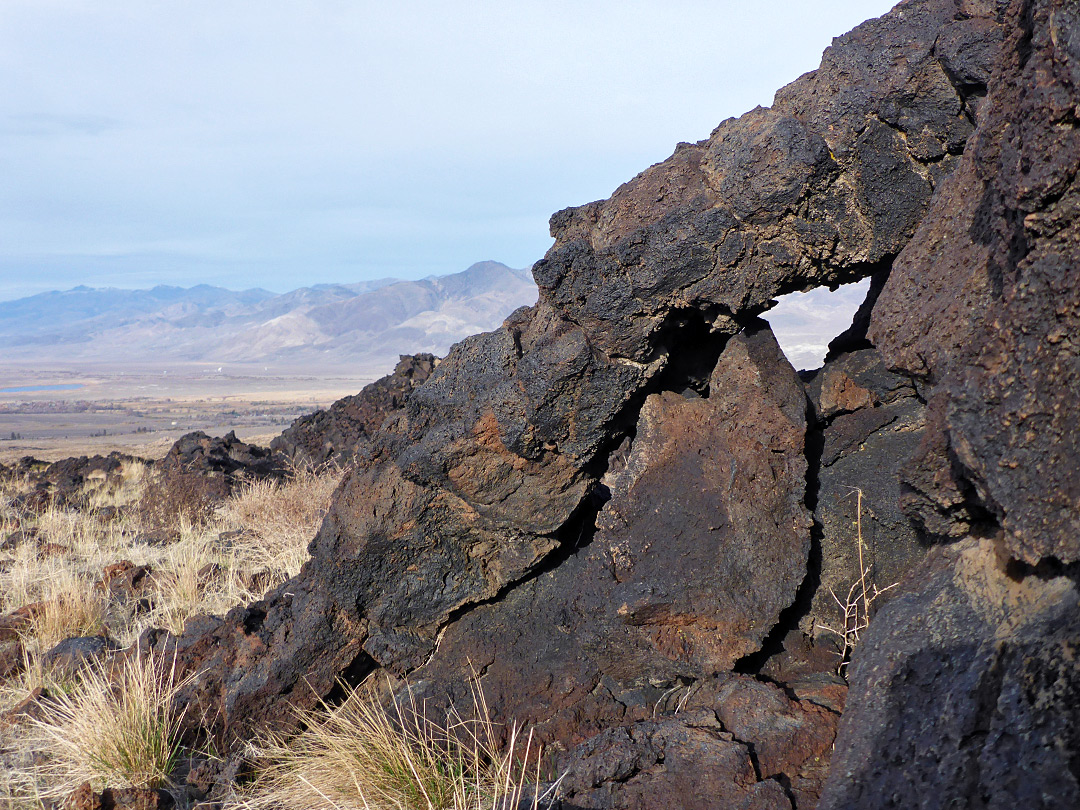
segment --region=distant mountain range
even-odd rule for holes
[[[428,351],[440,356],[463,337],[497,327],[514,308],[535,303],[538,293],[530,272],[487,260],[456,274],[413,281],[386,279],[350,284],[317,284],[280,295],[261,289],[237,291],[205,285],[192,287],[158,286],[148,290],[95,289],[83,286],[0,303],[0,361],[37,362],[50,365],[177,363],[250,364],[315,371],[341,367],[371,369],[376,376],[394,365],[399,355]],[[819,366],[830,339],[844,330],[865,294],[865,282],[830,293],[823,288],[804,295],[786,296],[777,307],[765,314],[796,369]]]
[[[65,291],[48,292],[0,304],[0,355],[7,360],[73,364],[83,362],[116,363],[174,362],[257,363],[302,367],[310,365],[392,366],[399,354],[427,351],[443,355],[452,344],[469,335],[494,328],[517,307],[536,303],[537,289],[528,270],[513,269],[494,261],[476,263],[461,273],[412,281],[389,279],[353,284],[320,284],[279,295],[259,288],[239,291],[204,285],[187,288],[160,286],[147,290],[96,289],[83,286]]]

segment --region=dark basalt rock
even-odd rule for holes
[[[915,494],[909,506],[914,518],[948,536],[957,536],[988,520],[1003,523],[1012,553],[1031,563],[1048,556],[1067,562],[1080,560],[1080,482],[1072,472],[1080,450],[1080,350],[1074,338],[1080,331],[1080,295],[1076,270],[1080,263],[1080,133],[1075,124],[1080,92],[1080,20],[1070,4],[1050,2],[1014,3],[1006,28],[1011,33],[1001,52],[1001,75],[979,115],[986,122],[909,247],[901,254],[874,310],[870,336],[892,365],[935,382],[930,407],[932,425],[907,477]]]
[[[169,793],[163,790],[133,787],[121,788],[106,787],[100,794],[95,793],[90,783],[86,782],[70,794],[58,807],[62,810],[170,810],[175,807],[175,801]]]
[[[45,688],[39,686],[31,690],[30,694],[16,705],[0,713],[0,728],[14,726],[29,720],[41,721],[45,719],[47,705],[55,699]]]
[[[590,465],[610,435],[611,424],[648,370],[598,357],[580,330],[542,307],[517,313],[502,329],[460,343],[377,436],[378,447],[347,477],[314,543],[310,574],[347,612],[361,611],[370,630],[364,647],[383,667],[412,668],[429,653],[442,623],[462,606],[494,597],[505,585],[527,575],[550,552],[582,529],[572,521],[597,481]]]
[[[649,810],[660,807],[678,807],[693,810],[721,807],[742,810],[790,810],[793,806],[781,783],[771,780],[759,781],[746,746],[733,740],[711,712],[699,712],[692,715],[650,720],[601,732],[566,757],[568,774],[562,784],[562,810]]]
[[[137,506],[145,524],[158,527],[173,525],[178,513],[196,521],[203,520],[211,514],[215,506],[229,496],[240,483],[269,479],[283,479],[289,471],[286,458],[268,449],[245,443],[231,431],[223,437],[211,437],[200,430],[184,435],[174,443],[164,458],[155,465],[154,473]]]
[[[412,356],[403,355],[392,373],[366,386],[358,394],[345,397],[332,404],[329,409],[301,417],[271,442],[270,449],[287,457],[297,466],[306,464],[316,466],[332,461],[343,466],[351,462],[359,452],[361,443],[377,430],[388,415],[402,407],[407,397],[431,375],[440,360],[427,352]]]
[[[461,675],[472,667],[483,674],[484,690],[500,721],[528,722],[544,743],[567,749],[610,726],[649,720],[660,706],[695,692],[691,705],[727,704],[729,718],[752,716],[751,698],[719,695],[711,679],[757,649],[784,609],[790,605],[805,574],[810,522],[804,499],[806,468],[803,447],[807,399],[794,371],[783,358],[770,331],[763,324],[729,341],[708,381],[707,395],[652,394],[644,405],[631,449],[620,451],[626,465],[604,479],[612,495],[599,514],[596,538],[553,570],[460,618],[446,629],[435,654],[411,676],[414,691],[432,707],[466,701]],[[739,727],[759,729],[751,737],[777,749],[801,723],[809,737],[824,741],[811,752],[792,744],[787,761],[768,757],[769,767],[786,768],[816,796],[837,715],[809,704],[796,706],[777,689],[761,685],[767,693],[758,716]],[[769,732],[764,714],[779,704],[788,718]],[[800,770],[806,759],[817,762],[803,778]],[[678,773],[670,762],[661,783]],[[664,794],[643,793],[659,803]]]
[[[293,705],[312,706],[379,668],[407,680],[434,713],[468,702],[467,673],[477,671],[495,721],[531,723],[566,774],[566,807],[811,807],[821,792],[840,711],[846,710],[822,807],[939,806],[976,796],[989,807],[1016,803],[1041,783],[1056,800],[1075,803],[1076,613],[1078,402],[1077,200],[1080,16],[1063,0],[911,0],[835,41],[816,70],[778,92],[774,106],[722,123],[707,141],[686,145],[603,200],[552,217],[555,246],[534,269],[542,297],[494,331],[462,341],[419,387],[404,378],[354,402],[356,434],[311,420],[278,445],[293,453],[353,453],[353,462],[299,577],[225,618],[195,617],[179,638],[153,630],[143,645],[175,650],[183,670],[199,673],[187,690],[185,722],[235,750],[253,726],[291,723]],[[801,383],[756,318],[779,293],[873,276],[872,294],[821,370]],[[865,564],[880,587],[899,579],[854,654],[850,700],[833,652],[810,638],[860,573],[856,523],[861,518]],[[1017,761],[1039,779],[1018,781]]]
[[[957,16],[952,2],[922,0],[839,39],[826,54],[822,68],[780,92],[775,106],[722,124],[708,142],[680,147],[670,160],[647,171],[604,201],[552,217],[556,245],[533,270],[542,290],[540,304],[512,315],[501,329],[460,343],[396,414],[385,421],[345,482],[312,548],[313,556],[289,606],[319,624],[341,621],[358,628],[364,649],[376,662],[402,673],[426,660],[442,627],[475,604],[498,598],[592,530],[595,495],[610,452],[630,433],[647,394],[683,390],[688,381],[674,348],[687,339],[712,352],[780,292],[859,277],[902,248],[927,206],[930,194],[973,128],[961,96],[933,51],[939,29]],[[747,651],[771,628],[777,599],[761,615],[739,618]],[[328,684],[340,659],[334,654],[314,672],[295,672]],[[747,210],[742,180],[755,177],[754,211]],[[801,572],[777,584],[788,600]],[[229,676],[232,705],[244,679]],[[739,642],[713,664],[730,661]],[[267,617],[280,609],[269,595]],[[286,653],[268,647],[272,659]]]
[[[774,684],[744,676],[719,679],[691,697],[687,704],[691,709],[703,703],[703,697],[708,694],[714,711],[723,728],[748,747],[756,772],[761,780],[776,779],[784,784],[796,807],[812,807],[817,801],[827,773],[830,756],[840,718],[839,714],[806,700],[794,699]]]
[[[281,477],[285,471],[281,458],[267,449],[245,443],[238,439],[233,431],[222,437],[211,437],[200,430],[186,434],[177,440],[160,463],[160,468],[166,472],[172,471],[210,475],[217,474],[232,479],[239,477],[258,478]]]
[[[926,547],[900,507],[902,492],[898,473],[920,443],[924,425],[924,408],[909,378],[887,371],[875,349],[865,348],[832,357],[809,381],[808,390],[819,427],[813,438],[821,457],[816,468],[815,519],[820,529],[820,570],[810,609],[800,622],[803,632],[816,636],[824,625],[843,632],[845,620],[840,602],[845,602],[853,585],[861,581],[859,545],[859,529],[862,533],[862,567],[868,571],[867,583],[883,588],[900,580],[923,557]]]
[[[86,504],[85,486],[92,481],[108,484],[118,480],[121,469],[125,463],[147,463],[143,460],[115,451],[106,456],[102,455],[71,457],[54,462],[44,462],[29,456],[21,458],[15,465],[0,469],[0,479],[24,478],[34,488],[29,494],[20,496],[13,506],[21,507],[30,512],[40,511],[50,502],[63,507],[83,508]]]
[[[792,603],[806,572],[811,520],[805,505],[806,461],[804,452],[806,397],[795,371],[783,356],[770,330],[762,323],[728,342],[710,379],[708,397],[687,397],[671,392],[651,395],[645,402],[625,468],[606,479],[613,495],[596,519],[600,530],[595,542],[604,547],[613,585],[598,603],[616,607],[622,622],[673,660],[690,662],[700,673],[730,670],[737,660],[758,650],[782,611]]]
[[[695,308],[720,332],[736,332],[735,315],[761,313],[777,294],[861,278],[902,249],[925,213],[936,184],[953,168],[974,125],[965,107],[966,86],[990,79],[980,71],[1001,31],[988,19],[964,29],[964,45],[946,51],[953,72],[961,62],[966,84],[956,87],[935,48],[943,28],[959,16],[953,2],[912,2],[837,39],[824,55],[820,68],[778,91],[774,105],[722,123],[705,142],[681,145],[674,155],[620,187],[610,199],[557,213],[550,223],[556,244],[533,269],[543,298],[588,332],[593,344],[610,356],[647,362],[668,352],[680,313]]]
[[[25,663],[23,646],[21,640],[16,639],[0,640],[0,683],[22,671]]]
[[[874,619],[851,665],[852,690],[840,728],[830,773],[819,809],[965,806],[1058,808],[1080,806],[1080,776],[1074,766],[1080,747],[1080,674],[1075,655],[1080,646],[1080,596],[1074,576],[1048,571],[1025,571],[1009,561],[1001,542],[971,539],[933,551]]]
[[[90,637],[74,637],[63,640],[46,652],[42,657],[42,663],[59,678],[74,679],[83,668],[102,662],[109,654],[121,649],[116,643],[104,636],[94,636]]]
[[[1080,617],[1075,561],[1079,558],[1076,477],[1080,361],[1070,336],[1076,335],[1078,250],[1076,177],[1080,156],[1075,110],[1080,99],[1080,16],[1071,3],[1029,0],[1010,4],[998,78],[980,108],[980,130],[916,237],[900,257],[872,315],[870,336],[893,365],[931,384],[925,437],[903,476],[911,488],[906,505],[921,530],[941,540],[974,530],[984,535],[934,550],[874,620],[851,664],[851,692],[821,808],[892,807],[1065,807],[1080,804],[1080,777],[1077,773]]]

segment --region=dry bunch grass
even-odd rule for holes
[[[21,745],[32,746],[39,756],[31,774],[40,796],[60,799],[88,780],[97,791],[107,786],[151,788],[166,786],[178,752],[178,732],[182,714],[175,705],[175,697],[186,681],[176,680],[175,662],[152,654],[127,656],[112,677],[103,665],[89,668],[68,691],[58,690],[43,706],[43,717],[28,719]]]
[[[253,482],[245,485],[219,508],[218,517],[224,523],[242,532],[235,544],[238,553],[252,565],[284,574],[288,578],[296,575],[308,557],[307,548],[328,509],[332,496],[343,476],[343,470],[329,467],[296,469],[284,482],[270,480]]]
[[[100,787],[107,777],[111,786],[163,778],[164,766],[141,771],[132,765],[137,759],[162,761],[152,750],[155,739],[162,753],[160,729],[169,728],[176,718],[160,713],[162,696],[174,688],[171,673],[163,679],[130,670],[111,686],[100,669],[60,680],[43,667],[43,653],[65,638],[104,633],[128,647],[149,625],[179,632],[194,613],[223,614],[236,605],[259,599],[263,592],[297,574],[341,476],[341,470],[299,471],[293,478],[278,484],[250,484],[239,489],[203,524],[173,517],[178,541],[154,546],[136,540],[146,529],[136,509],[123,509],[119,519],[105,519],[90,510],[50,504],[30,514],[14,500],[23,488],[17,480],[0,483],[0,526],[4,531],[27,530],[24,540],[0,552],[0,614],[40,602],[22,640],[24,661],[21,671],[0,684],[0,709],[10,708],[40,686],[61,700],[45,726],[24,724],[0,730],[0,808],[42,807],[36,796],[56,796],[88,779]],[[137,503],[149,481],[144,466],[133,462],[120,479],[90,481],[84,502],[92,507]],[[136,595],[112,593],[100,583],[105,566],[124,559],[153,570]],[[143,741],[141,749],[120,743],[91,757],[85,753],[95,734]],[[48,767],[13,767],[6,751],[23,750],[27,763],[34,752],[48,753]],[[104,775],[107,761],[118,762],[135,776],[128,779]],[[98,777],[92,780],[87,769],[96,756]],[[79,746],[83,747],[83,767],[73,764]]]
[[[47,650],[64,639],[82,636],[94,636],[102,634],[106,628],[106,602],[89,578],[80,575],[68,566],[61,566],[46,582],[40,611],[36,612],[31,621],[30,632],[42,649]]]
[[[144,491],[149,473],[149,465],[139,460],[125,460],[121,464],[120,475],[101,480],[88,482],[84,492],[87,504],[92,508],[127,506],[136,503]]]
[[[321,810],[516,810],[524,803],[536,809],[547,796],[539,794],[541,747],[534,744],[531,732],[523,736],[515,725],[510,729],[508,743],[500,749],[496,744],[498,727],[492,721],[477,680],[473,681],[474,720],[466,720],[452,708],[445,725],[430,720],[409,689],[407,701],[394,702],[392,710],[384,707],[369,690],[355,690],[339,708],[297,713],[304,730],[290,740],[272,733],[252,745],[252,754],[261,767],[245,797],[234,807],[246,810],[281,810],[299,806]],[[555,793],[558,782],[547,793]]]
[[[33,527],[39,535],[0,555],[0,611],[7,612],[34,602],[45,602],[47,607],[31,633],[40,647],[74,635],[90,635],[106,631],[122,643],[131,644],[146,627],[154,624],[178,633],[187,619],[195,613],[224,613],[233,606],[258,599],[262,593],[294,576],[308,557],[307,546],[317,530],[342,473],[339,469],[299,470],[285,482],[255,482],[245,485],[219,506],[210,523],[200,523],[176,514],[172,526],[179,535],[178,541],[154,548],[134,541],[145,528],[137,510],[119,520],[103,520],[88,512],[49,504],[35,516],[15,515],[10,506],[11,487],[0,488],[7,500],[0,500],[0,515],[12,526]],[[154,610],[138,614],[107,603],[103,593],[94,587],[104,567],[121,559],[153,568],[150,597]],[[119,487],[100,497],[133,504],[148,483],[143,464],[127,463]],[[47,546],[64,550],[62,554],[44,552]],[[222,541],[222,532],[234,537]]]

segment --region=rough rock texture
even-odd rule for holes
[[[996,541],[970,539],[935,551],[873,620],[870,634],[852,663],[852,687],[821,808],[963,807],[1080,807],[1080,774],[1075,763],[1080,744],[1080,671],[1075,660],[1080,646],[1080,591],[1074,574],[1024,570],[1008,560],[1004,547]]]
[[[392,373],[364,387],[360,393],[342,398],[331,405],[329,409],[300,417],[288,428],[271,442],[270,449],[287,457],[296,465],[307,464],[317,466],[331,461],[343,465],[352,461],[359,451],[359,445],[378,429],[389,414],[402,407],[409,394],[429,377],[439,361],[432,354],[422,353],[413,356],[402,356]]]
[[[124,463],[145,463],[140,459],[115,451],[106,456],[84,456],[67,458],[50,463],[26,456],[10,467],[0,466],[0,479],[25,479],[33,488],[28,494],[19,496],[14,506],[22,506],[31,510],[39,510],[51,502],[61,506],[84,507],[86,503],[85,485],[91,482],[99,484],[117,481]]]
[[[106,788],[98,795],[87,781],[70,794],[60,806],[61,810],[166,810],[175,806],[175,802],[167,792],[142,788]]]
[[[173,525],[179,512],[196,521],[206,518],[217,504],[229,496],[240,482],[272,478],[282,479],[288,471],[285,458],[267,449],[245,443],[230,432],[223,437],[211,437],[200,430],[185,435],[176,441],[162,460],[155,465],[154,473],[138,504],[138,510],[146,525]]]
[[[598,604],[617,605],[621,620],[670,657],[692,663],[699,672],[729,671],[737,660],[757,650],[785,607],[790,606],[805,575],[811,520],[805,505],[806,460],[804,453],[807,402],[801,384],[767,327],[752,327],[728,342],[711,377],[707,398],[666,392],[649,396],[643,407],[625,468],[606,477],[612,497],[599,514],[597,543],[602,546],[614,585]]]
[[[179,438],[159,464],[162,470],[211,475],[221,475],[230,480],[243,476],[253,478],[280,477],[284,473],[282,459],[264,448],[242,442],[232,431],[223,437],[211,437],[199,430]]]
[[[193,617],[180,637],[150,630],[143,646],[175,650],[184,669],[198,674],[186,691],[188,727],[235,751],[253,726],[289,723],[292,706],[331,700],[377,668],[408,681],[434,713],[467,700],[466,674],[475,669],[497,722],[529,722],[563,768],[566,807],[812,807],[820,794],[834,740],[836,753],[822,807],[1075,804],[1078,505],[1077,244],[1080,13],[1063,0],[910,0],[834,42],[818,69],[779,91],[774,105],[722,123],[705,142],[686,144],[603,200],[553,216],[554,247],[535,268],[541,301],[512,315],[500,329],[466,340],[368,429],[298,578],[223,618]],[[873,276],[868,303],[817,373],[800,382],[757,317],[779,293]],[[864,558],[880,587],[903,578],[855,651],[849,691],[827,646],[807,637],[834,609],[829,599],[859,577],[859,520]],[[311,439],[316,452],[338,452],[339,439]]]
[[[74,637],[63,640],[47,651],[41,658],[42,663],[60,679],[74,679],[83,668],[101,663],[109,654],[118,650],[119,646],[103,635],[90,637]]]
[[[62,810],[101,810],[101,805],[100,796],[96,794],[89,782],[85,782],[74,790],[64,801],[61,806]]]
[[[573,752],[569,775],[563,782],[563,809],[584,808],[642,810],[676,806],[693,810],[721,807],[737,810],[790,810],[792,804],[782,786],[776,781],[758,781],[747,747],[733,740],[711,712],[701,712],[692,717],[678,717],[646,721],[601,732]]]
[[[597,535],[563,562],[495,602],[475,609],[447,628],[433,657],[411,675],[417,692],[437,703],[446,696],[460,703],[465,696],[460,674],[471,666],[484,673],[485,688],[499,715],[533,724],[542,741],[570,745],[617,721],[647,719],[659,701],[682,685],[731,669],[740,658],[756,651],[782,611],[792,603],[805,572],[810,522],[804,503],[805,463],[802,453],[806,400],[793,368],[783,359],[770,331],[762,326],[729,342],[710,377],[708,396],[653,395],[644,405],[635,438],[621,470],[610,476],[611,498],[599,514]]]
[[[997,79],[979,108],[980,130],[910,245],[899,257],[872,313],[869,336],[893,367],[918,379],[929,397],[924,438],[902,476],[908,488],[905,507],[927,539],[949,540],[971,532],[981,534],[935,551],[875,618],[852,662],[850,695],[822,807],[1065,807],[1080,804],[1078,719],[1080,616],[1076,564],[1080,556],[1077,477],[1080,358],[1077,347],[1080,190],[1075,183],[1080,161],[1080,15],[1073,4],[1054,0],[1018,0],[1009,5]]]
[[[44,687],[35,687],[28,696],[14,706],[0,714],[0,727],[17,725],[29,718],[37,720],[43,720],[45,716],[45,705],[53,699]]]
[[[849,280],[873,272],[904,246],[974,127],[966,88],[982,77],[978,55],[997,41],[997,27],[985,12],[971,12],[987,24],[959,26],[948,56],[972,80],[957,86],[935,48],[940,33],[958,19],[957,6],[944,0],[918,0],[835,41],[818,69],[779,92],[775,107],[723,122],[706,142],[681,146],[672,157],[619,188],[610,200],[555,214],[551,223],[557,244],[533,270],[542,291],[538,306],[515,313],[501,329],[460,343],[396,415],[387,419],[345,483],[312,548],[313,558],[297,582],[268,597],[256,628],[299,621],[282,650],[260,629],[252,654],[289,678],[326,684],[353,660],[356,641],[375,662],[401,673],[424,663],[443,628],[479,603],[497,599],[590,534],[610,454],[631,433],[649,393],[667,402],[701,378],[677,347],[693,346],[698,365],[708,369],[727,335],[735,333],[780,292]],[[290,655],[308,659],[295,640],[339,623],[353,629],[346,644],[311,662],[317,671],[288,663]],[[236,649],[247,649],[253,635],[237,616],[215,631]],[[246,678],[225,677],[227,706],[250,705]],[[762,614],[739,618],[760,639],[776,617],[769,606]],[[715,657],[714,665],[730,662],[733,652]]]
[[[21,672],[24,666],[24,654],[22,642],[18,640],[0,640],[0,682]]]
[[[859,530],[863,544],[862,563],[870,582],[882,588],[896,582],[923,557],[925,549],[916,532],[900,508],[900,469],[914,452],[923,434],[924,407],[909,379],[886,370],[876,349],[864,348],[830,357],[823,368],[814,373],[807,386],[819,429],[811,435],[818,453],[815,519],[820,529],[820,547],[813,560],[820,569],[811,607],[801,622],[803,631],[813,635],[823,624],[843,632],[845,618],[837,600],[845,603],[854,584],[860,580]]]
[[[18,641],[31,624],[36,613],[43,609],[43,603],[36,602],[31,604],[22,606],[0,617],[0,641]]]
[[[914,494],[909,509],[924,525],[946,536],[959,536],[987,516],[1005,526],[1009,547],[1018,557],[1032,563],[1050,555],[1064,562],[1080,561],[1080,482],[1073,472],[1080,447],[1077,395],[1080,390],[1080,284],[1080,190],[1076,178],[1080,160],[1080,136],[1076,111],[1080,96],[1080,21],[1071,3],[1019,2],[1011,5],[1006,27],[1010,35],[1001,52],[1001,77],[979,112],[985,122],[957,173],[949,180],[915,238],[898,259],[873,313],[870,337],[892,365],[935,384],[930,405],[930,428],[908,478]]]
[[[974,124],[967,100],[973,86],[988,82],[989,54],[1001,33],[985,11],[971,10],[972,19],[961,20],[954,2],[909,2],[882,18],[865,23],[827,48],[820,68],[777,92],[774,105],[722,123],[705,142],[681,145],[674,155],[620,187],[609,200],[561,212],[551,218],[556,245],[534,269],[542,297],[588,331],[593,343],[608,354],[646,362],[662,352],[679,320],[688,308],[701,312],[717,329],[734,331],[733,314],[760,312],[776,294],[864,277],[903,248],[926,210],[935,186],[954,167]],[[943,30],[966,45],[936,50]],[[964,82],[952,78],[961,62]]]

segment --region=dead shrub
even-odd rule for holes
[[[211,518],[216,508],[230,495],[231,487],[225,476],[220,474],[212,475],[168,469],[151,472],[145,489],[137,503],[136,512],[145,528],[154,529],[173,527],[182,519],[197,525],[205,525]]]

